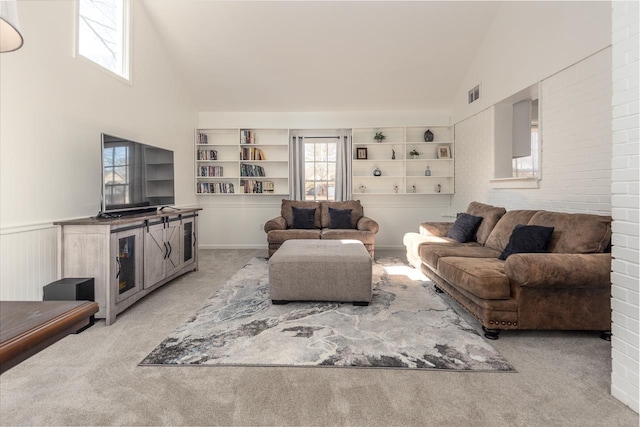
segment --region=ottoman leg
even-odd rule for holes
[[[363,301],[354,301],[353,304],[355,306],[368,306],[369,304],[369,302]]]
[[[290,301],[284,300],[272,300],[272,304],[277,305],[283,305],[288,303]]]

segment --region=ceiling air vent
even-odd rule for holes
[[[468,95],[468,103],[470,104],[479,99],[480,95],[480,86],[479,84],[469,90]]]

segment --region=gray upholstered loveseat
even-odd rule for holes
[[[611,218],[607,216],[551,212],[540,210],[514,210],[508,212],[503,208],[472,202],[465,213],[483,218],[470,241],[462,243],[447,236],[453,223],[427,222],[419,225],[419,233],[407,233],[404,237],[408,261],[434,281],[437,290],[448,294],[481,322],[487,338],[497,339],[500,330],[521,329],[592,330],[605,332],[611,329],[610,286],[611,253],[607,253],[611,237]],[[499,259],[507,247],[514,241],[511,237],[518,225],[536,226],[527,229],[554,227],[547,248],[539,253],[513,253],[504,260]]]
[[[379,228],[377,222],[363,215],[363,208],[359,200],[351,201],[298,201],[282,199],[281,215],[266,222],[263,229],[267,233],[268,249],[269,258],[287,239],[327,239],[334,240],[349,239],[358,240],[362,242],[373,259],[374,254],[375,236]],[[308,228],[294,228],[294,210],[298,212],[303,211],[313,209],[312,224],[308,224]],[[350,210],[350,221],[341,228],[332,227],[336,223],[331,215],[337,211],[347,211]]]

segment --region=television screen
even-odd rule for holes
[[[173,205],[175,201],[174,192],[174,172],[173,151],[143,144],[137,142],[102,133],[102,212],[113,212],[133,210]]]

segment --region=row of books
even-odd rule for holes
[[[200,144],[208,144],[208,139],[207,134],[202,133],[198,133],[197,136],[197,143]]]
[[[244,179],[240,181],[240,193],[259,193],[257,194],[266,193],[274,193],[274,185],[273,181],[266,181],[248,180]]]
[[[242,147],[240,154],[240,160],[266,160],[266,157],[262,149],[254,147]]]
[[[234,183],[217,183],[205,182],[201,182],[197,184],[197,194],[224,193],[234,193]]]
[[[241,130],[240,131],[240,143],[243,144],[256,144],[255,131],[251,130],[243,129]]]
[[[217,160],[217,151],[215,150],[198,150],[197,153],[197,160]]]
[[[222,177],[223,175],[223,167],[221,166],[201,166],[200,169],[200,174],[197,176],[204,177]]]
[[[264,167],[257,165],[241,164],[240,167],[241,176],[259,176],[263,177],[266,176],[265,173]]]

